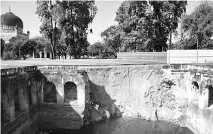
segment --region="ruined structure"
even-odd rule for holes
[[[57,128],[72,129],[80,128],[84,123],[83,119],[87,111],[86,106],[89,102],[98,102],[100,105],[96,108],[106,114],[109,110],[110,116],[117,107],[123,114],[123,116],[135,116],[144,118],[148,120],[165,120],[171,122],[190,128],[196,134],[213,134],[213,115],[212,102],[213,96],[212,92],[213,80],[213,68],[210,66],[186,65],[141,65],[135,66],[131,65],[125,66],[38,66],[34,66],[21,68],[1,69],[2,101],[1,100],[2,113],[2,133],[24,133],[36,131],[39,129],[53,129]]]

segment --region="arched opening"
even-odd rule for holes
[[[20,111],[20,104],[19,100],[18,89],[16,89],[14,98],[15,102],[14,101],[15,107],[15,116],[17,117],[19,115]]]
[[[41,53],[41,58],[44,58],[44,52]]]
[[[192,91],[195,92],[199,93],[199,86],[197,82],[196,81],[192,81]]]
[[[57,103],[57,93],[55,84],[51,82],[46,82],[43,87],[43,102],[50,103]]]
[[[77,100],[77,87],[75,83],[71,82],[66,82],[64,86],[64,103],[70,103],[68,102],[73,101]]]
[[[208,106],[211,106],[213,103],[213,86],[212,85],[208,85],[205,87],[209,90],[209,94],[208,98],[209,98],[208,102]]]

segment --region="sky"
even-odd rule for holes
[[[23,30],[25,34],[28,31],[30,31],[30,38],[38,36],[41,36],[39,28],[41,24],[41,22],[37,15],[35,14],[37,5],[36,6],[35,0],[23,1],[11,1],[1,0],[1,14],[3,14],[9,11],[9,6],[11,11],[12,12],[16,15],[22,19],[24,26]],[[90,26],[88,27],[93,29],[93,33],[92,34],[88,34],[88,41],[92,44],[98,41],[102,41],[102,39],[100,35],[102,31],[103,31],[112,25],[116,25],[117,23],[115,20],[116,12],[121,4],[123,0],[115,1],[111,1],[96,0],[95,3],[98,9],[98,11],[94,19],[92,24],[88,25]],[[188,14],[192,12],[196,6],[198,6],[201,1],[188,1],[188,4],[186,8],[186,13]]]

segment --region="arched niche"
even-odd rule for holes
[[[192,83],[192,89],[191,87],[192,92],[200,93],[199,92],[199,85],[196,81],[192,81],[191,85]]]
[[[192,85],[188,88],[190,88],[188,96],[188,100],[189,102],[194,101],[198,101],[199,99],[200,93],[199,89],[199,85],[198,82],[194,81],[192,81],[191,84]]]
[[[76,101],[78,99],[77,96],[77,85],[73,82],[69,81],[65,83],[64,86],[64,103],[68,103],[72,101]]]
[[[48,103],[57,103],[57,92],[55,84],[51,82],[48,81],[44,83],[43,88],[43,102]]]
[[[212,85],[208,85],[204,88],[206,88],[206,91],[207,89],[209,94],[208,95],[208,106],[211,106],[213,103],[213,86]]]

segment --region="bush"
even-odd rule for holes
[[[18,59],[14,52],[12,51],[7,51],[9,52],[4,52],[3,55],[2,59],[5,60],[17,60]]]

